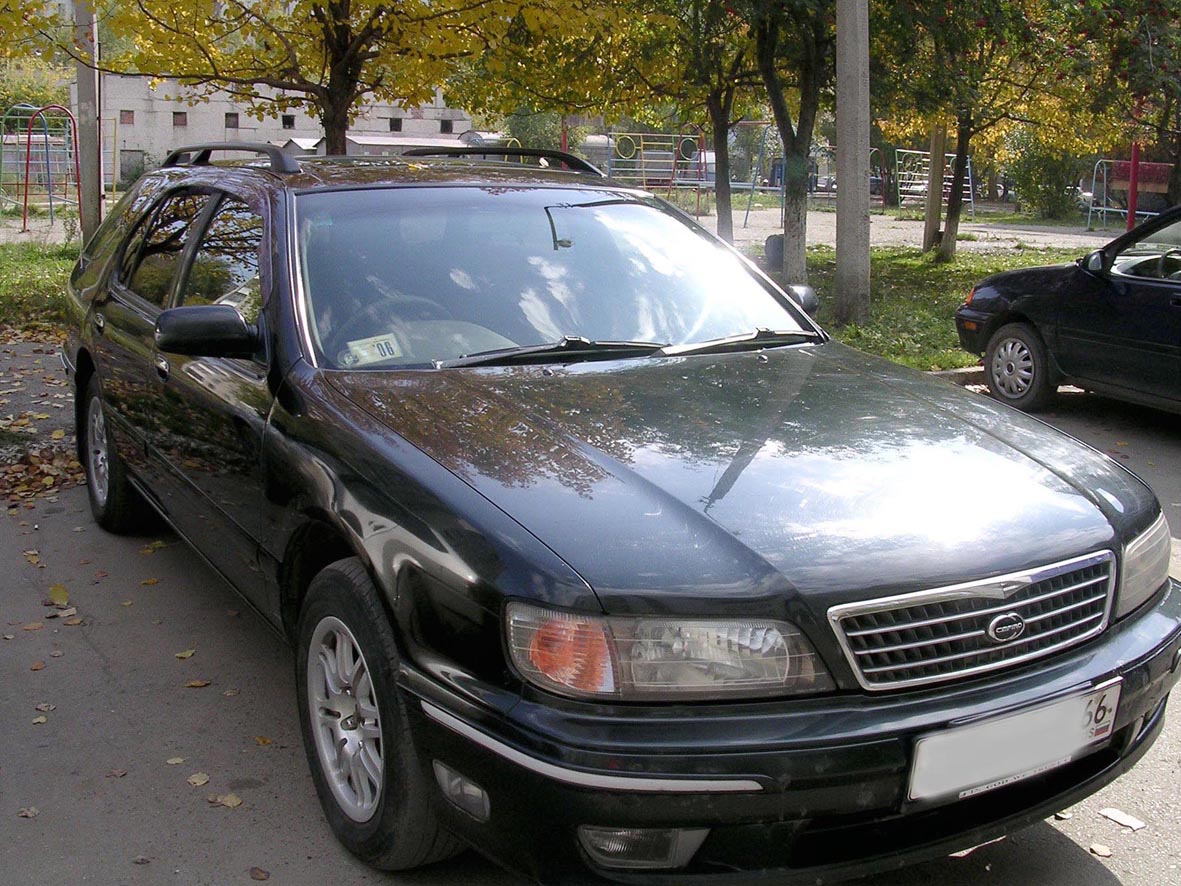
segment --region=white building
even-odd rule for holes
[[[133,179],[146,168],[157,166],[174,148],[186,145],[230,141],[271,142],[295,153],[324,153],[323,131],[318,118],[309,115],[305,106],[259,120],[249,114],[247,107],[221,91],[209,99],[190,103],[191,92],[172,79],[153,83],[149,77],[108,75],[101,77],[100,96],[106,182]],[[365,106],[350,129],[349,153],[389,154],[420,145],[461,144],[457,137],[471,128],[471,118],[465,112],[447,107],[438,91],[432,104],[412,108],[376,103]]]

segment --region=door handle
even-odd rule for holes
[[[162,354],[156,354],[154,360],[154,362],[157,373],[161,379],[167,379],[170,371],[170,366],[168,361]]]
[[[99,312],[94,312],[92,319],[95,327],[101,334],[105,328],[105,318],[103,314]]]

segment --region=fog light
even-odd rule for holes
[[[594,863],[603,867],[622,869],[670,869],[683,867],[690,861],[709,833],[709,829],[648,829],[592,827],[583,825],[578,828],[579,839],[583,848]]]
[[[487,793],[478,785],[439,761],[435,760],[433,766],[437,781],[443,794],[452,804],[481,822],[487,821],[490,815],[490,803]]]

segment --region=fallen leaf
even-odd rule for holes
[[[74,617],[66,620],[62,623],[68,626],[77,626],[83,624],[83,619],[80,617]]]
[[[216,806],[221,806],[227,808],[236,808],[242,805],[243,800],[233,793],[228,794],[208,797],[207,799],[210,804]]]
[[[187,778],[187,782],[192,786],[196,787],[205,785],[209,782],[210,778],[208,774],[203,772],[195,772]]]
[[[1119,809],[1113,807],[1109,807],[1100,810],[1099,815],[1135,832],[1146,827],[1145,822]]]
[[[59,617],[63,619],[67,618],[71,616],[76,615],[77,610],[73,607],[69,607],[55,614]]]
[[[252,879],[256,881],[264,881],[269,880],[270,876],[269,872],[258,867],[252,867],[249,872]]]
[[[40,561],[39,552],[36,550],[26,550],[22,552],[27,561],[32,565],[39,565]]]
[[[32,725],[39,725],[47,723],[47,717],[43,715],[39,715],[32,720]]]
[[[33,622],[23,626],[23,631],[37,631],[43,629],[43,624],[40,622]]]
[[[142,586],[153,586],[159,583],[159,579],[155,578],[149,578],[141,581],[140,584]]]
[[[3,637],[4,640],[11,640],[15,639],[15,635],[13,634],[4,634]]]
[[[69,600],[69,596],[68,591],[64,584],[56,583],[49,587],[49,598],[52,604],[56,606],[63,607],[67,605]]]
[[[223,691],[223,696],[228,697],[232,697],[240,695],[240,689],[234,688]]]
[[[107,774],[107,778],[122,778],[127,775],[127,770],[121,769],[111,769]]]
[[[41,660],[37,660],[31,665],[29,669],[31,671],[39,671],[45,668],[45,662]]]
[[[39,810],[34,805],[29,807],[22,808],[17,812],[18,817],[30,819],[37,817]]]
[[[262,746],[267,746],[273,744],[272,740],[268,737],[260,735],[256,735],[254,739],[257,745]]]
[[[40,703],[35,706],[35,709],[39,712],[46,713],[56,711],[56,705],[51,703]]]
[[[64,438],[65,434],[64,430],[60,429],[55,429],[51,434],[51,438],[55,440],[60,440]]]
[[[106,571],[100,569],[94,572],[93,583],[95,584],[99,583],[109,575]]]
[[[178,765],[186,761],[184,757],[172,757],[165,762],[169,765]]]
[[[138,865],[145,865],[151,862],[148,857],[140,855],[133,858],[132,863]]]
[[[182,660],[190,658],[195,654],[195,649],[186,649],[185,651],[179,652],[175,654],[175,658]]]
[[[133,601],[129,600],[123,600],[125,601],[121,601],[121,605],[125,607],[130,607],[133,605]]]
[[[55,658],[61,658],[65,653],[61,650],[54,650],[50,652],[50,657]]]
[[[232,617],[238,617],[240,614],[240,610],[230,609],[226,611],[227,616]]]
[[[196,679],[197,680],[192,680],[185,684],[185,688],[203,688],[211,685],[211,681],[206,680]]]
[[[1094,842],[1090,847],[1090,852],[1098,857],[1105,858],[1111,857],[1112,851],[1109,847]]]

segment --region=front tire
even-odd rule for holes
[[[91,375],[84,391],[82,407],[78,413],[80,421],[76,431],[93,518],[104,529],[115,534],[128,534],[141,527],[146,516],[147,505],[128,479],[125,466],[117,451],[104,410],[98,376]]]
[[[1013,407],[1030,412],[1041,410],[1051,402],[1057,388],[1055,371],[1050,364],[1046,347],[1035,329],[1024,323],[1012,323],[999,328],[990,339],[986,350],[984,363],[988,388],[995,398]]]
[[[392,629],[373,584],[358,558],[348,558],[328,566],[313,579],[300,614],[296,648],[296,685],[305,750],[324,813],[336,837],[349,851],[373,867],[386,870],[410,869],[455,855],[463,846],[440,826],[432,808],[432,786],[419,763],[411,736],[404,703],[395,685],[398,657]]]

